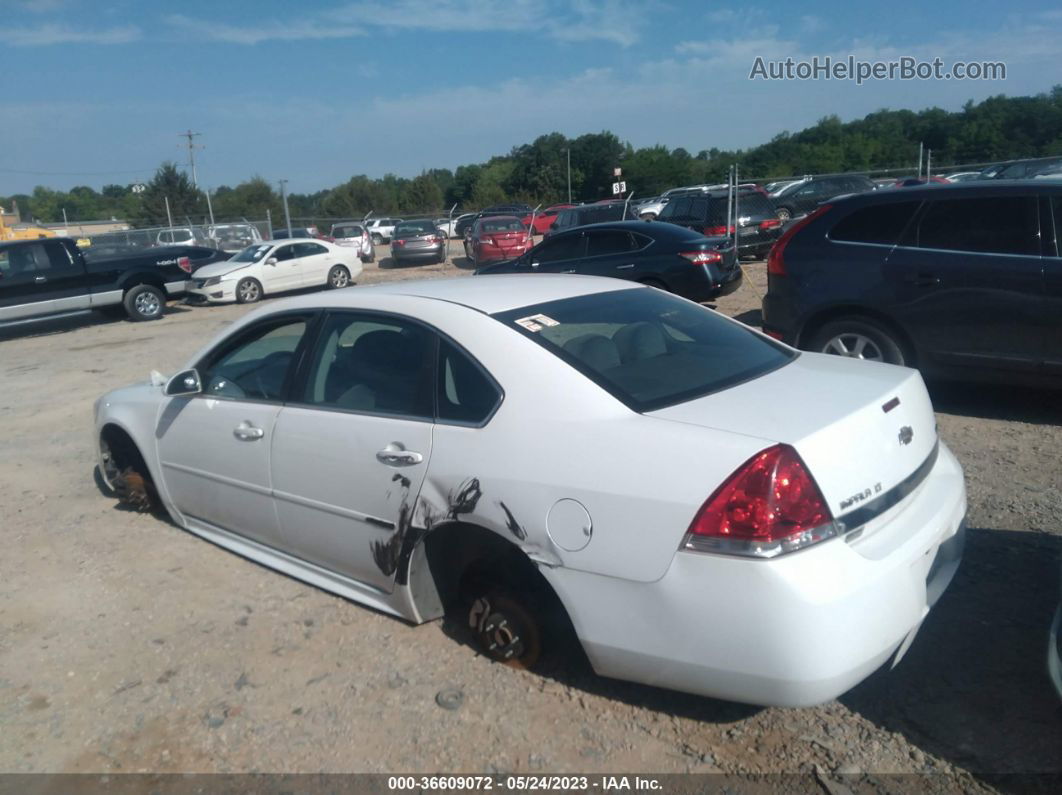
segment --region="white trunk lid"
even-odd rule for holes
[[[655,417],[759,437],[766,442],[782,442],[795,447],[818,484],[834,517],[840,517],[886,492],[914,473],[932,452],[937,441],[936,424],[930,399],[920,374],[916,370],[813,353],[803,353],[795,361],[767,375],[711,395],[651,413]]]

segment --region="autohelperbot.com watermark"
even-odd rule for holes
[[[870,81],[893,80],[1005,80],[1007,76],[1007,64],[1000,61],[955,61],[948,64],[940,56],[924,61],[909,55],[887,60],[864,60],[851,55],[846,57],[818,56],[800,60],[790,57],[772,60],[757,56],[749,73],[749,80],[853,80],[859,85]]]

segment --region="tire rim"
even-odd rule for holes
[[[345,269],[337,268],[333,273],[331,282],[333,287],[338,288],[342,288],[347,286],[349,282],[349,275]]]
[[[826,342],[822,349],[823,353],[864,360],[882,362],[886,361],[880,346],[873,340],[862,334],[854,332],[849,332],[834,336]]]
[[[139,294],[135,299],[135,307],[138,313],[143,316],[148,317],[154,316],[160,311],[161,303],[158,298],[153,292],[146,291]]]
[[[256,284],[252,282],[248,282],[240,286],[240,297],[246,301],[253,301],[257,299],[258,295],[258,289]]]
[[[781,209],[777,211],[777,217],[781,220],[785,221],[790,219],[791,215],[789,211],[785,209]]]

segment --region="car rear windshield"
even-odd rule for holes
[[[360,237],[363,233],[362,227],[353,225],[349,226],[338,226],[333,228],[333,237],[344,238]]]
[[[533,305],[492,315],[495,319],[510,326],[562,359],[635,411],[651,411],[691,400],[757,377],[785,365],[796,356],[791,351],[706,308],[653,288],[635,288],[599,293]]]
[[[503,219],[493,219],[481,221],[481,231],[486,232],[504,232],[523,231],[525,227],[519,219]]]
[[[435,225],[430,221],[421,221],[419,222],[408,222],[400,224],[396,227],[393,234],[395,237],[427,235],[435,233],[436,229]]]

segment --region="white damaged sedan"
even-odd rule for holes
[[[194,534],[334,593],[419,624],[455,610],[486,656],[529,667],[548,649],[556,622],[573,630],[596,671],[603,675],[755,704],[797,706],[831,700],[905,652],[930,608],[948,585],[961,558],[966,501],[962,469],[940,439],[924,383],[916,370],[796,351],[713,311],[653,288],[609,278],[519,275],[400,283],[296,297],[249,314],[203,347],[174,377],[112,391],[95,404],[100,471],[121,498],[143,509],[157,508]]]

